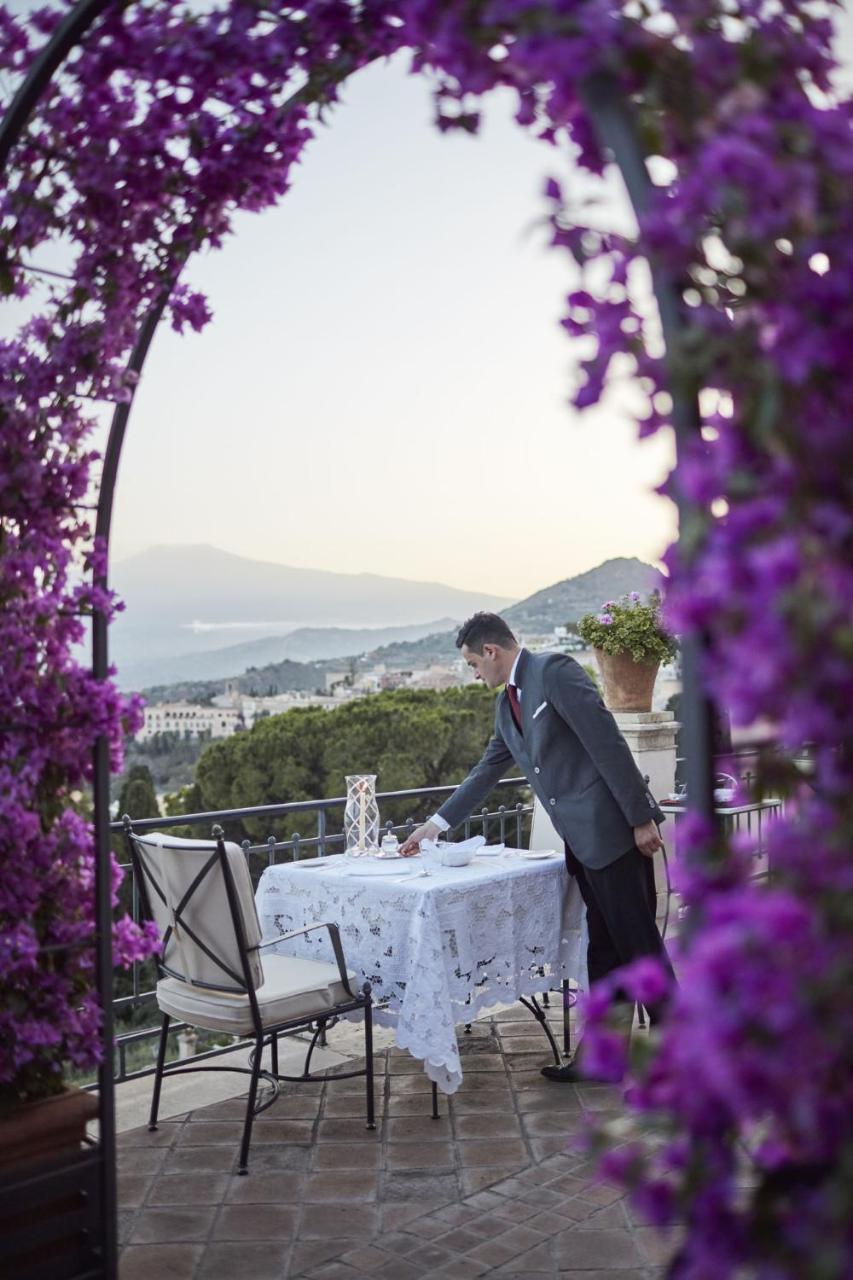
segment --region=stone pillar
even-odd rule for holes
[[[614,718],[632,753],[641,773],[649,778],[649,786],[653,796],[659,801],[671,794],[675,785],[676,735],[679,725],[672,714],[666,711],[651,712],[614,712]]]
[[[672,794],[675,783],[676,757],[676,735],[679,725],[670,711],[653,712],[615,712],[614,716],[618,726],[632,752],[641,774],[649,779],[649,788],[654,798],[659,802]],[[663,857],[660,853],[655,856],[655,878],[658,896],[658,911],[659,925],[665,909],[665,898],[667,883]],[[670,816],[661,828],[671,873],[676,855],[674,818]],[[670,921],[675,906],[674,901],[670,906]]]

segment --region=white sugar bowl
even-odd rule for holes
[[[440,862],[443,867],[464,867],[472,862],[474,855],[474,851],[469,848],[455,848],[447,847],[440,851]]]

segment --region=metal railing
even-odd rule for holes
[[[268,820],[272,834],[258,844],[244,838],[241,842],[255,887],[263,870],[274,864],[343,852],[346,841],[341,826],[346,797],[341,797],[133,820],[134,832],[200,827],[199,838],[207,838],[214,823],[233,831],[236,825],[248,821]],[[159,1037],[159,1018],[155,1018],[154,963],[134,962],[118,981],[130,984],[130,992],[114,997],[113,1004],[117,1034],[115,1040],[115,1080],[119,1082],[154,1073],[154,1062],[145,1060],[145,1046]],[[481,833],[488,839],[523,847],[526,843],[533,806],[529,785],[525,778],[507,778],[497,783],[493,791],[517,796],[513,802],[484,807],[461,826],[464,836]],[[436,809],[456,788],[449,785],[377,793],[380,807],[410,802],[412,808],[425,814]],[[140,898],[131,861],[118,859],[126,878],[122,890],[133,920],[140,919]],[[314,828],[310,835],[293,832],[282,840],[274,835],[276,825],[291,824],[297,814]],[[382,825],[381,834],[391,832],[405,839],[422,820],[410,817],[401,822],[388,821]],[[226,1044],[212,1045],[193,1055],[200,1059],[231,1051],[243,1042],[229,1037]],[[149,1008],[152,1012],[152,1025],[120,1029],[130,1014]],[[110,825],[112,833],[122,835],[122,821]],[[177,1037],[185,1028],[185,1024],[175,1023],[171,1029]],[[330,821],[338,811],[341,823]]]

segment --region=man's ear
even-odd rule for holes
[[[491,643],[483,643],[482,650],[483,656],[487,657],[491,660],[493,660],[496,654],[498,646]]]

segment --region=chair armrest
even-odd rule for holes
[[[250,950],[259,951],[263,948],[298,937],[319,929],[326,929],[329,933],[333,950],[339,971],[340,980],[347,994],[354,1000],[358,999],[349,984],[343,950],[338,925],[333,922],[318,922],[273,938],[263,940]]]
[[[264,939],[250,950],[260,950],[264,948],[308,933],[317,929],[326,928],[331,926],[325,922],[320,922],[311,924],[300,929],[296,930],[267,939]],[[337,928],[337,925],[332,925],[331,927]]]

